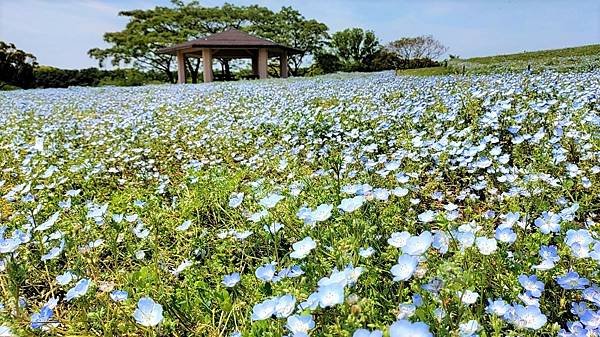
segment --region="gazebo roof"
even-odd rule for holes
[[[265,48],[279,50],[284,50],[291,54],[301,53],[301,50],[276,43],[267,39],[261,38],[233,28],[229,28],[228,30],[201,38],[189,41],[157,50],[161,53],[176,55],[179,50],[192,50],[202,48]]]

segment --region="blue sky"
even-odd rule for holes
[[[399,37],[432,34],[450,48],[449,53],[468,57],[600,43],[600,0],[594,0],[358,0],[229,0],[236,4],[259,4],[274,9],[289,5],[297,9],[308,18],[315,18],[327,24],[331,32],[350,27],[361,27],[375,31],[383,44]],[[14,42],[18,47],[36,55],[40,64],[69,68],[97,66],[97,62],[86,55],[90,48],[107,46],[102,39],[103,32],[122,30],[127,20],[116,15],[121,10],[169,5],[167,0],[0,0],[0,40]],[[206,6],[220,5],[225,1],[205,0],[200,2]]]

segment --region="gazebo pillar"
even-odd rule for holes
[[[205,83],[212,82],[213,80],[213,75],[212,64],[213,66],[212,50],[208,48],[203,48],[202,50],[203,72],[204,81]]]
[[[258,76],[258,55],[253,55],[251,59],[252,65],[252,74]]]
[[[267,48],[261,48],[259,49],[258,58],[258,75],[260,79],[266,79],[267,77],[267,68],[268,52]]]
[[[177,58],[178,78],[178,84],[185,84],[186,80],[185,69],[185,56],[183,52],[184,51],[178,51],[177,54]]]
[[[287,78],[288,76],[288,58],[287,51],[283,51],[280,57],[280,77],[283,78]]]

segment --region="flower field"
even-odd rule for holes
[[[600,336],[600,71],[587,72],[427,77],[399,77],[390,72],[204,85],[83,88],[0,92],[0,336],[392,336]]]

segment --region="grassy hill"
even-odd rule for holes
[[[540,72],[544,70],[567,71],[584,71],[600,67],[600,44],[582,46],[558,49],[537,51],[500,55],[450,60],[447,67],[438,67],[406,70],[398,71],[398,74],[403,75],[428,76],[433,75],[459,74],[463,72],[470,73],[486,73],[509,72],[523,71],[530,65],[533,72]]]

